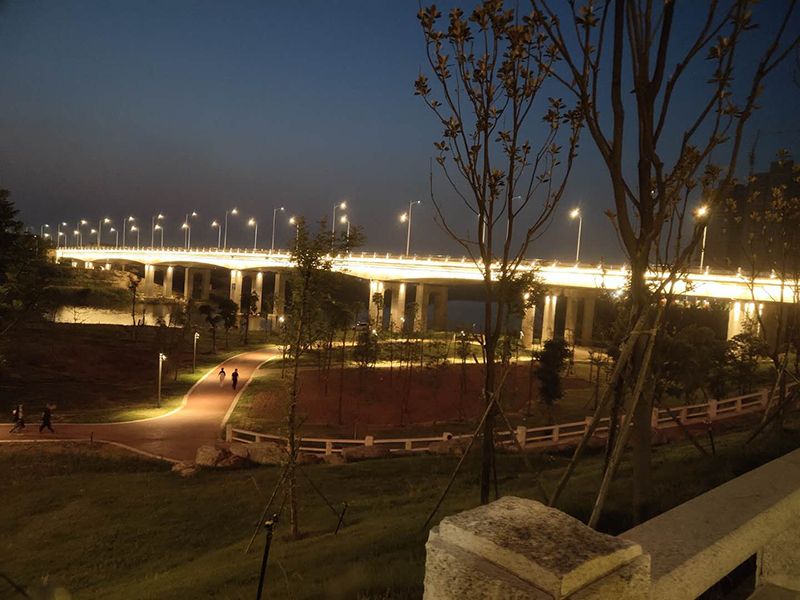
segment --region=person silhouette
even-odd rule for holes
[[[233,373],[231,375],[232,383],[232,387],[235,391],[237,389],[238,379],[239,379],[238,368],[235,368]]]
[[[221,389],[224,385],[226,374],[226,373],[223,366],[220,371],[218,375],[220,385]]]

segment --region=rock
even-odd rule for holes
[[[186,469],[190,468],[194,468],[195,464],[190,461],[182,461],[174,464],[171,470],[174,472],[180,472]]]
[[[200,446],[197,451],[195,463],[201,466],[215,466],[226,457],[225,451],[217,447],[208,445]]]
[[[187,468],[180,471],[180,475],[183,477],[191,477],[195,475],[197,471],[196,467],[192,466],[192,467]]]
[[[233,455],[228,456],[219,462],[215,467],[222,468],[227,468],[231,469],[236,468],[243,468],[247,463],[247,459],[237,455]]]
[[[235,456],[241,457],[245,459],[249,459],[249,450],[248,448],[249,444],[237,443],[232,443],[229,448],[229,451]]]
[[[283,464],[287,461],[288,455],[285,448],[274,443],[267,442],[248,444],[248,449],[249,459],[253,462],[264,465],[279,465]]]
[[[299,452],[297,456],[297,461],[295,462],[299,465],[305,465],[318,464],[322,462],[322,458],[318,455],[313,453],[305,452]]]
[[[375,445],[371,446],[358,446],[342,450],[342,455],[346,462],[354,462],[363,460],[389,458],[391,454],[389,448],[384,446]]]
[[[330,454],[322,456],[322,462],[329,465],[342,465],[346,463],[344,457],[337,453],[338,454]]]
[[[427,452],[433,454],[462,456],[469,443],[468,439],[453,438],[445,441],[431,442],[428,447]]]

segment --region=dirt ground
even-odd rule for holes
[[[342,399],[342,425],[347,426],[357,423],[366,426],[382,426],[425,425],[466,420],[471,421],[481,416],[485,406],[480,396],[482,384],[482,366],[472,364],[463,369],[459,364],[413,370],[410,379],[406,370],[373,369],[362,373],[357,369],[345,369]],[[298,413],[306,425],[338,425],[338,409],[341,371],[333,368],[326,386],[324,376],[314,369],[301,372],[301,387]],[[541,411],[538,379],[534,378],[529,387],[529,366],[525,363],[509,372],[503,405],[510,414],[527,413],[529,401],[528,391],[531,386],[530,403],[534,411]],[[288,379],[274,381],[267,391],[259,391],[255,395],[247,418],[276,422],[285,420]],[[571,377],[564,379],[564,390],[588,390],[594,386],[588,381]],[[462,386],[462,379],[466,376],[466,390]]]

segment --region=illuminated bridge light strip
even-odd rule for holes
[[[96,263],[117,262],[196,267],[201,266],[240,270],[284,270],[292,268],[291,255],[285,251],[265,252],[249,250],[187,249],[177,248],[151,249],[119,248],[62,248],[55,251],[57,257]],[[445,256],[407,256],[365,252],[331,257],[334,269],[355,277],[374,280],[447,284],[462,282],[478,282],[482,280],[481,272],[470,259]],[[783,291],[784,302],[790,303],[799,302],[800,291],[790,283],[782,287],[779,279],[767,277],[754,280],[754,295],[744,277],[727,273],[691,273],[674,284],[674,291],[677,296],[747,301],[764,302],[778,302]],[[554,288],[569,288],[618,290],[626,284],[629,272],[625,267],[613,268],[588,267],[556,264],[539,260],[527,260],[520,266],[520,272],[536,268],[546,284]],[[662,275],[653,272],[647,276],[650,281],[657,281]]]

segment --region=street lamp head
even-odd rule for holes
[[[62,222],[61,225],[62,226],[67,226],[67,223],[66,222]]]
[[[117,230],[113,227],[112,227],[108,230],[111,232],[116,232]]]
[[[235,215],[239,213],[238,212],[237,208],[233,208],[230,212],[230,213]]]
[[[579,208],[575,208],[570,212],[570,216],[572,219],[576,218],[580,216],[580,210]]]
[[[340,203],[339,208],[344,209],[348,208],[347,207],[347,203],[348,202],[344,201]]]
[[[65,235],[64,232],[59,231],[58,234],[59,237],[63,235]],[[113,232],[113,227],[112,230]]]
[[[190,216],[192,217],[196,217],[198,216],[196,212],[193,211]]]
[[[189,227],[189,226],[185,221],[181,226],[182,229],[188,229]]]
[[[162,228],[160,224],[156,224],[154,228],[156,230],[161,230]]]
[[[284,211],[284,207],[280,207],[279,209],[280,211]]]
[[[211,225],[213,227],[220,227],[219,223],[215,220],[214,220]]]
[[[44,238],[48,238],[51,237],[49,233],[44,233],[43,236]]]
[[[408,213],[403,213],[400,217],[400,221],[402,222],[406,222],[408,219]]]
[[[135,221],[135,217],[131,216],[129,216],[128,219],[128,221],[132,221],[131,222]]]
[[[164,219],[165,217],[161,214],[160,213],[157,215],[157,219]]]
[[[167,360],[167,356],[165,354],[161,353],[159,353],[159,358],[160,362],[163,362]]]
[[[44,228],[48,228],[50,227],[49,224],[44,224],[43,226]]]
[[[109,218],[104,218],[103,221],[104,225],[105,224],[111,223],[111,219]]]
[[[292,216],[289,220],[289,224],[295,225],[296,223],[297,225],[297,220],[295,216]]]
[[[706,216],[708,213],[708,207],[706,206],[702,206],[697,209],[697,216],[702,217]]]
[[[97,233],[97,230],[96,229],[92,229],[91,228],[90,233],[93,234]]]
[[[256,221],[254,218],[250,218],[247,225],[252,226],[256,225],[257,222]]]
[[[80,232],[78,230],[74,230],[73,232],[76,236],[80,235]]]
[[[134,232],[139,230],[138,229],[135,225],[131,227],[130,231]]]
[[[347,221],[347,215],[343,215],[340,219],[341,224],[342,223],[346,223]]]
[[[195,332],[194,334],[194,338],[195,340],[199,339],[200,335],[198,332]]]
[[[87,221],[85,220],[81,220],[80,223],[82,225],[86,225],[87,223]]]

